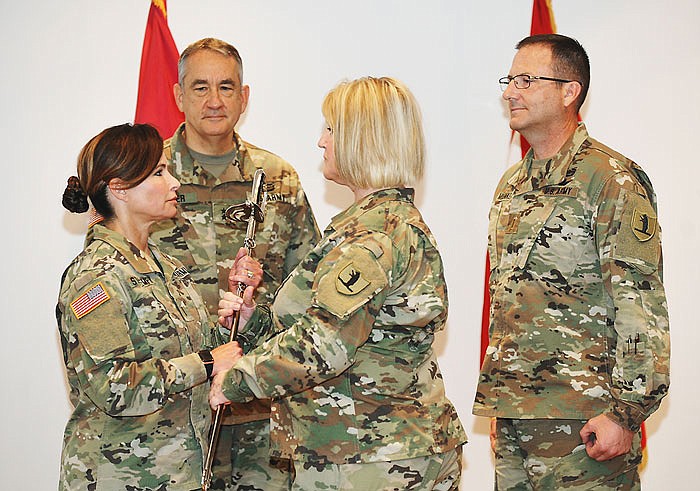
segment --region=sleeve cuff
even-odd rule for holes
[[[178,378],[173,385],[181,390],[185,390],[194,386],[198,385],[207,381],[207,375],[205,366],[201,359],[197,353],[192,353],[184,356],[171,359],[168,362],[175,367],[179,375]]]
[[[233,368],[226,373],[222,386],[222,391],[227,399],[233,402],[248,402],[254,398],[250,389],[244,379],[241,372]]]
[[[644,414],[638,409],[630,405],[624,404],[614,404],[608,412],[604,413],[606,417],[607,417],[621,426],[630,430],[630,431],[637,432],[646,418]]]
[[[266,340],[271,330],[271,313],[268,305],[258,305],[253,314],[246,324],[245,329],[239,333],[239,343],[246,354]]]

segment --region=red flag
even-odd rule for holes
[[[135,123],[149,123],[156,127],[160,134],[165,139],[170,138],[175,130],[184,119],[184,115],[180,111],[176,105],[173,93],[173,86],[177,81],[177,66],[179,54],[167,23],[167,5],[166,0],[152,0],[145,33],[141,60],[138,95],[135,119]]]
[[[531,35],[544,34],[552,34],[556,32],[556,28],[550,0],[534,0],[533,5],[533,11],[531,23]]]

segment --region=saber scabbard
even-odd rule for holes
[[[255,235],[257,224],[263,222],[267,194],[265,187],[265,172],[261,169],[257,169],[253,178],[251,197],[241,204],[231,206],[224,211],[224,218],[228,223],[247,222],[246,235],[244,241],[244,246],[249,256],[253,256],[255,245]],[[203,467],[202,478],[202,490],[206,491],[210,489],[212,477],[212,467],[223,419],[224,405],[218,405],[213,418],[210,433],[209,445]],[[237,337],[240,318],[240,311],[236,311],[233,317],[233,321],[230,327],[230,336],[229,341],[235,341]],[[237,295],[242,298],[247,285],[239,283],[237,287]]]

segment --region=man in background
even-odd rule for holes
[[[296,172],[291,165],[279,157],[242,140],[234,128],[248,103],[249,87],[243,84],[242,60],[236,48],[218,39],[206,38],[193,43],[182,52],[178,65],[178,82],[173,89],[178,108],[185,114],[185,121],[163,146],[173,174],[181,183],[179,194],[181,213],[175,219],[161,222],[154,227],[151,237],[166,252],[180,259],[189,270],[203,297],[212,321],[216,324],[220,291],[228,291],[228,274],[246,233],[246,222],[231,220],[230,207],[244,202],[251,189],[253,176],[257,168],[265,169],[268,198],[264,222],[259,225],[256,235],[255,257],[263,267],[262,276],[252,280],[261,282],[257,292],[257,302],[265,302],[271,299],[280,284],[318,240],[320,236],[313,214]],[[269,401],[256,401],[246,404],[232,404],[224,420],[216,454],[212,488],[254,491],[287,490],[289,478],[287,463],[269,460]]]
[[[500,80],[510,112],[510,127],[523,135],[532,147],[523,160],[509,169],[499,183],[490,212],[488,242],[490,261],[490,338],[477,389],[473,414],[495,417],[491,437],[496,456],[496,490],[534,489],[639,489],[638,465],[641,461],[640,424],[657,409],[669,386],[669,324],[662,278],[662,254],[655,195],[649,179],[637,164],[591,138],[577,116],[590,84],[589,58],[580,43],[562,35],[537,35],[520,41],[509,75]]]

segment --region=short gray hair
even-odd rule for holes
[[[192,55],[203,50],[210,50],[234,59],[237,63],[238,69],[239,82],[243,84],[243,67],[242,60],[238,51],[235,47],[221,40],[214,38],[204,38],[189,45],[181,54],[178,63],[178,82],[181,87],[183,86],[186,69],[186,60]]]

